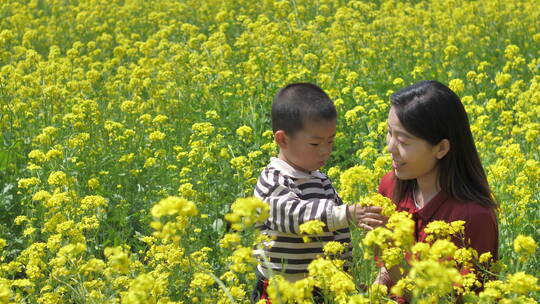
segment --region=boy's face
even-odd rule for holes
[[[306,172],[317,170],[325,164],[330,157],[332,151],[334,138],[336,131],[336,120],[329,121],[323,120],[318,122],[306,123],[303,129],[296,132],[294,135],[290,136],[280,130],[276,132],[275,137],[276,141],[280,148],[279,158],[285,161],[295,168]]]

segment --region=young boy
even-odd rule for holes
[[[327,176],[317,170],[327,162],[331,155],[336,129],[337,113],[333,103],[326,93],[316,85],[307,83],[294,83],[286,86],[277,93],[272,104],[272,125],[275,141],[279,147],[279,157],[273,157],[261,174],[254,191],[255,196],[268,203],[270,207],[270,217],[258,226],[262,233],[272,237],[272,241],[265,244],[262,249],[257,251],[258,255],[265,255],[269,263],[260,262],[257,268],[259,280],[253,294],[252,299],[266,298],[266,285],[271,272],[282,275],[286,279],[292,282],[306,277],[309,263],[323,254],[323,246],[331,240],[349,244],[343,257],[348,259],[352,258],[350,233],[348,226],[352,223],[368,229],[382,224],[382,218],[379,207],[354,208],[357,205],[344,205]],[[325,223],[324,232],[319,235],[312,236],[312,242],[305,243],[299,230],[299,225],[312,220],[318,220]]]

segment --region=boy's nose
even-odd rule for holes
[[[332,146],[330,144],[329,146],[323,145],[321,149],[320,150],[320,154],[323,156],[328,156],[330,155],[332,150]]]

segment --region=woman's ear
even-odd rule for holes
[[[451,145],[449,140],[447,139],[443,139],[437,146],[436,157],[437,159],[441,159],[446,155],[447,155],[451,148]]]
[[[281,149],[283,149],[287,147],[287,137],[284,131],[283,130],[279,130],[274,133],[274,139],[276,143],[279,147]]]

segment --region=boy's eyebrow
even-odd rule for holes
[[[314,139],[326,139],[324,137],[316,136],[310,136]],[[335,133],[330,136],[331,137],[335,137],[336,133]]]

